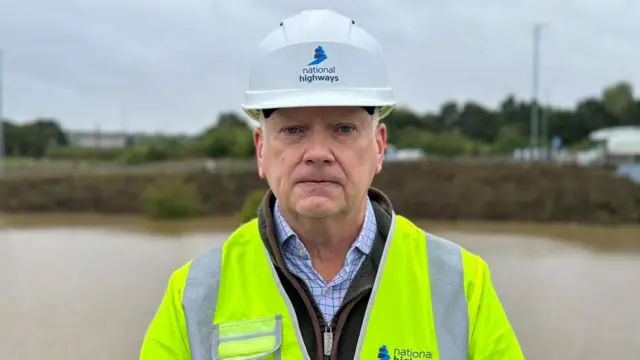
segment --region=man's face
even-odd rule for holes
[[[374,176],[381,171],[386,141],[386,128],[384,124],[375,124],[372,117],[361,107],[309,107],[301,108],[279,109],[261,123],[261,128],[254,131],[254,140],[258,161],[259,175],[266,179],[284,209],[295,215],[313,218],[320,218],[347,215],[357,208],[370,186]]]

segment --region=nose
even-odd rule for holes
[[[333,163],[335,159],[332,149],[329,137],[322,131],[316,131],[311,132],[305,139],[306,144],[303,159],[304,162],[309,165],[320,165]]]

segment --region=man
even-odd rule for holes
[[[373,177],[381,171],[387,136],[385,125],[378,121],[390,112],[395,103],[387,79],[383,54],[376,40],[347,18],[328,10],[304,11],[282,22],[262,43],[253,66],[244,110],[261,124],[254,134],[259,174],[270,186],[255,220],[239,227],[221,247],[216,247],[194,259],[173,274],[164,299],[147,332],[141,354],[143,360],[186,359],[405,359],[478,360],[523,359],[519,345],[492,285],[485,261],[452,243],[424,232],[405,218],[395,214],[388,199],[380,191],[370,188]]]

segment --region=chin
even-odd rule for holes
[[[326,197],[320,196],[312,196],[300,199],[296,205],[296,212],[303,216],[311,218],[322,218],[330,216],[335,214],[339,212],[339,207],[335,200]]]

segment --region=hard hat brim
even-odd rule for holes
[[[254,120],[260,120],[260,111],[264,109],[306,107],[351,106],[367,106],[380,108],[379,115],[381,119],[385,117],[392,111],[396,104],[394,98],[392,89],[388,88],[381,88],[379,89],[315,89],[272,91],[251,91],[245,93],[246,99],[246,103],[241,106],[246,114]]]

